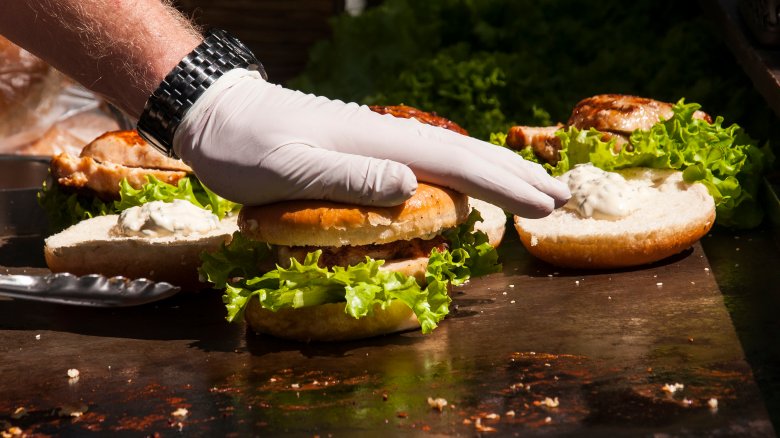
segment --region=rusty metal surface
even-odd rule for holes
[[[523,436],[647,436],[657,434],[676,436],[775,436],[769,418],[723,302],[723,298],[701,246],[667,262],[638,270],[590,274],[559,270],[531,259],[512,235],[502,248],[505,272],[476,280],[454,291],[455,312],[431,336],[409,333],[340,344],[299,344],[246,334],[243,324],[227,325],[217,292],[186,293],[155,305],[111,311],[0,300],[0,429],[17,427],[26,433],[63,436],[96,433],[106,435],[233,435],[356,436],[515,434]],[[743,243],[740,257],[760,258],[762,245]],[[429,405],[428,397],[447,399],[441,411]],[[682,383],[684,388],[673,394],[663,391],[664,384]],[[715,249],[734,243],[728,239],[709,243]],[[78,378],[68,377],[68,369],[79,369]],[[19,272],[20,263],[1,271]],[[717,408],[710,407],[709,399],[717,399]]]

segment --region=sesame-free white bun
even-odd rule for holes
[[[505,231],[507,220],[506,213],[500,207],[478,199],[469,197],[469,203],[470,207],[479,211],[484,221],[477,222],[474,226],[475,230],[484,232],[488,236],[489,242],[493,247],[498,247],[502,241]]]
[[[264,206],[242,208],[238,222],[242,234],[252,239],[285,246],[332,247],[374,245],[419,238],[429,239],[465,221],[470,211],[468,196],[441,187],[420,183],[415,194],[401,205],[394,207],[367,207],[324,201],[287,201]],[[345,312],[346,303],[341,302],[294,309],[286,308],[274,312],[263,308],[257,298],[250,301],[245,312],[245,320],[254,332],[297,341],[339,341],[365,338],[418,328],[419,322],[410,308],[397,299],[384,309],[376,305],[370,315],[356,319]],[[428,260],[427,256],[385,261],[380,269],[398,272],[415,278],[419,284],[424,284]]]
[[[129,278],[147,278],[157,281],[166,281],[186,289],[200,289],[208,286],[198,281],[197,269],[200,265],[200,254],[204,251],[217,251],[223,242],[227,242],[237,229],[235,217],[223,219],[218,228],[206,234],[187,236],[146,238],[142,237],[117,237],[109,234],[109,230],[117,223],[118,215],[106,215],[85,220],[45,239],[44,255],[47,265],[52,272],[68,272],[76,275],[101,274],[108,276],[123,276]]]
[[[641,168],[634,168],[620,171],[629,184],[647,188],[638,209],[626,217],[615,220],[585,218],[573,211],[563,208],[558,209],[548,216],[540,219],[514,218],[515,227],[525,248],[533,255],[553,265],[572,268],[605,269],[629,267],[652,263],[684,251],[706,234],[715,222],[715,203],[705,187],[700,183],[689,184],[683,181],[681,172],[676,171]]]
[[[411,309],[405,304],[397,300],[392,301],[385,309],[375,306],[371,315],[356,319],[344,312],[346,303],[342,302],[295,309],[285,307],[275,312],[262,307],[258,299],[254,297],[249,303],[245,311],[245,318],[251,329],[259,334],[267,334],[280,338],[306,342],[315,341],[342,341],[366,338],[419,328],[420,324]]]
[[[391,207],[371,207],[325,201],[287,201],[261,206],[241,208],[238,221],[242,234],[250,238],[275,245],[332,247],[380,244],[416,238],[430,239],[445,229],[454,227],[466,220],[469,213],[468,196],[442,187],[420,183],[415,194],[399,206]]]

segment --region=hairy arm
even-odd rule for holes
[[[3,4],[0,16],[0,33],[48,62],[58,69],[92,90],[104,96],[133,117],[139,116],[148,97],[172,68],[201,41],[200,35],[181,14],[164,2],[157,0],[9,0]]]

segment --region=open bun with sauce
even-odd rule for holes
[[[523,244],[531,254],[553,265],[572,268],[601,269],[630,267],[651,263],[684,251],[708,232],[715,222],[715,202],[705,187],[700,183],[689,184],[684,181],[680,171],[640,168],[632,168],[614,172],[604,172],[589,165],[580,165],[561,177],[569,183],[573,196],[567,205],[540,219],[514,218],[514,224]],[[575,172],[586,173],[585,178],[572,178]]]
[[[202,224],[198,230],[191,229],[182,231],[180,224],[175,232],[160,232],[160,225],[145,224],[133,233],[121,229],[121,215],[104,215],[85,220],[45,239],[44,254],[47,265],[52,272],[68,272],[75,275],[100,274],[108,276],[123,276],[129,278],[146,278],[158,281],[165,281],[181,287],[186,290],[197,290],[208,286],[200,282],[197,270],[200,265],[200,254],[205,251],[217,251],[224,242],[230,242],[231,234],[237,230],[236,217],[219,220],[209,212],[184,201],[178,201],[164,206],[165,210],[157,214],[172,215],[167,208],[179,204],[179,216],[184,215],[190,224],[195,218]],[[124,211],[125,216],[143,208],[135,207]],[[146,205],[160,207],[161,202]]]

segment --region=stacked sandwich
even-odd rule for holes
[[[545,164],[552,174],[567,182],[573,194],[569,203],[546,218],[534,220],[515,217],[515,227],[529,252],[554,265],[579,268],[612,268],[634,266],[654,262],[685,250],[707,233],[715,221],[727,226],[748,227],[757,225],[762,218],[755,198],[761,177],[768,163],[766,148],[762,150],[736,125],[722,127],[722,118],[713,119],[701,111],[698,104],[671,104],[641,97],[609,94],[584,99],[575,107],[567,124],[548,127],[513,126],[504,139],[506,146],[515,149],[525,157]]]
[[[54,272],[68,272],[78,275],[97,273],[112,276],[119,275],[131,278],[142,277],[169,282],[187,288],[201,288],[197,273],[200,252],[217,249],[236,231],[235,216],[230,214],[240,206],[219,197],[204,187],[181,161],[162,156],[133,131],[117,131],[104,134],[83,148],[79,156],[62,153],[52,158],[49,178],[39,196],[39,202],[45,208],[53,227],[62,231],[46,239],[45,255],[48,266]]]

